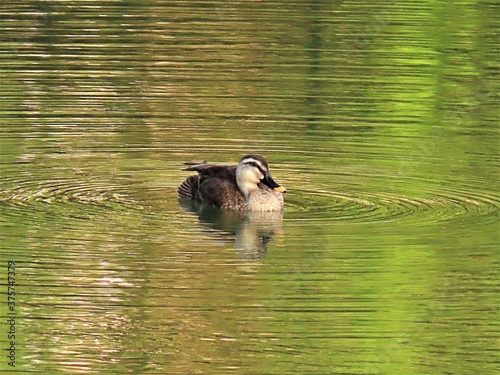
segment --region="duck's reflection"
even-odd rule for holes
[[[266,256],[268,245],[273,237],[282,233],[282,229],[283,211],[267,211],[263,212],[251,211],[230,211],[211,206],[204,205],[193,201],[185,201],[181,200],[180,205],[188,211],[197,214],[200,221],[211,228],[230,233],[235,235],[235,245],[238,252],[243,259],[257,259]]]

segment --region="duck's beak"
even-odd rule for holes
[[[260,180],[262,183],[274,190],[279,192],[284,193],[286,192],[286,189],[282,186],[275,182],[271,175],[271,174],[268,173],[264,178]]]

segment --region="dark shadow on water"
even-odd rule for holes
[[[232,211],[223,210],[217,207],[204,205],[190,200],[179,200],[180,205],[189,212],[196,213],[200,222],[209,227],[226,233],[230,233],[234,237],[236,249],[242,259],[258,259],[266,256],[268,245],[276,234],[280,234],[282,231],[283,211],[272,212]]]

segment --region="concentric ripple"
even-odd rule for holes
[[[322,190],[299,190],[291,194],[287,200],[288,219],[296,220],[356,221],[361,222],[390,221],[410,216],[420,215],[419,222],[438,221],[448,220],[459,215],[498,215],[500,211],[500,202],[498,198],[486,195],[478,196],[466,191],[453,191],[447,190],[430,192],[428,197],[415,197],[386,193],[374,193],[357,195],[348,193],[329,192]]]
[[[10,216],[22,215],[35,218],[34,213],[39,212],[58,214],[75,218],[88,216],[109,209],[122,209],[132,206],[137,207],[137,204],[127,193],[122,186],[115,185],[94,181],[78,181],[66,179],[52,179],[54,180],[32,181],[24,180],[8,181],[4,184],[11,187],[1,187],[0,192],[0,206],[4,207],[6,213]],[[27,210],[32,214],[26,215]]]

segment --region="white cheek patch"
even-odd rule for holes
[[[264,177],[258,168],[254,167],[250,165],[246,165],[241,171],[240,175],[243,181],[250,182],[250,183],[255,184],[259,182]]]
[[[259,180],[263,178],[263,177],[260,176],[262,175],[261,172],[256,168],[250,168],[246,171],[246,175],[250,178],[248,179],[255,180],[253,179]]]

